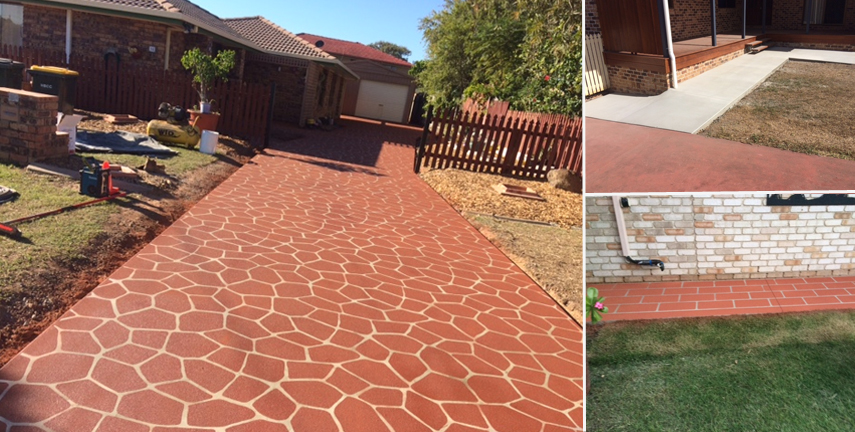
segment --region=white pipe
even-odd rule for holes
[[[670,13],[668,7],[668,0],[660,0],[663,4],[664,16],[664,22],[666,30],[666,34],[668,50],[668,54],[671,67],[672,83],[674,89],[678,89],[676,58],[673,49],[673,43],[670,22]]]
[[[616,196],[612,197],[616,220],[618,230],[622,249],[623,257],[630,257],[631,255],[628,244],[626,228],[623,212],[620,201],[620,197]]]
[[[165,63],[164,70],[169,70],[170,61],[171,47],[171,37],[172,29],[167,29],[166,37],[165,58]]]
[[[66,63],[69,64],[70,62],[70,58],[72,47],[72,15],[73,13],[71,9],[67,9],[66,30],[66,43],[65,47],[66,59]]]

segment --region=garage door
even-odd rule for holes
[[[405,112],[409,107],[407,97],[409,88],[406,86],[366,80],[362,80],[360,84],[357,103],[355,112],[356,116],[379,120],[383,120],[395,122],[401,122],[404,117]]]

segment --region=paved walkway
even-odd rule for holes
[[[678,89],[671,89],[662,94],[654,96],[632,96],[611,94],[585,103],[585,113],[587,117],[691,133],[698,133],[764,81],[789,59],[855,64],[855,52],[783,48],[772,48],[755,55],[744,55],[678,85]]]
[[[236,173],[73,308],[0,371],[0,420],[7,431],[306,431],[539,431],[582,430],[583,335],[579,327],[533,282],[412,173],[412,147],[417,131],[352,122],[336,132],[308,132],[307,138],[287,144],[288,151],[269,150]]]
[[[604,314],[604,320],[630,320],[749,314],[775,313],[837,309],[855,309],[855,277],[832,277],[828,278],[749,280],[690,282],[633,283],[619,284],[595,284],[609,309],[609,313]]]
[[[762,191],[855,190],[855,162],[798,153],[762,146],[757,146],[685,133],[586,118],[586,193]]]

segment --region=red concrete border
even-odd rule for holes
[[[629,283],[621,284],[593,284],[599,291],[609,309],[609,313],[603,315],[605,321],[653,319],[773,313],[839,309],[855,309],[855,277],[829,277],[828,278],[749,280],[690,282]]]
[[[756,146],[673,131],[586,118],[585,172],[587,193],[763,191],[855,190],[855,162],[796,153],[763,146]]]

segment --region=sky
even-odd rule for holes
[[[419,26],[421,19],[431,14],[432,11],[442,9],[445,0],[327,0],[315,2],[288,0],[191,0],[196,4],[222,18],[243,17],[261,15],[293,33],[308,33],[367,44],[382,40],[388,41],[405,47],[412,51],[409,61],[423,60],[426,56],[424,44]]]

